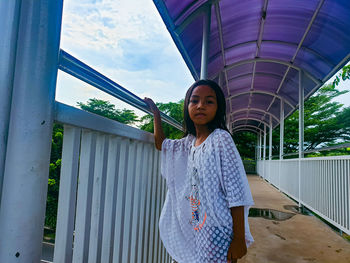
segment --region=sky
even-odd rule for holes
[[[156,102],[176,102],[184,98],[186,90],[194,81],[164,24],[152,0],[64,0],[61,40],[61,48],[119,84],[141,98],[150,97]],[[87,102],[89,98],[96,98],[110,101],[118,108],[125,108],[134,110],[137,115],[142,116],[144,113],[125,103],[59,70],[57,83],[56,100],[72,106],[77,106],[77,102]],[[350,93],[341,96],[336,100],[350,107]],[[341,82],[339,86],[340,90],[350,90],[350,81]]]
[[[151,0],[102,0],[98,1],[88,0],[64,0],[61,40],[61,48],[135,94],[141,98],[149,97],[158,102],[176,102],[184,98],[186,90],[194,81],[164,24],[155,6]],[[90,98],[95,98],[107,100],[116,105],[117,108],[124,108],[133,109],[137,115],[144,115],[142,112],[111,96],[59,70],[56,100],[74,106],[79,102],[85,102]]]

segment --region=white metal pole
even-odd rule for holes
[[[201,64],[201,70],[200,77],[201,79],[205,79],[209,76],[207,76],[208,60],[209,45],[210,35],[211,15],[211,5],[209,5],[207,11],[208,12],[204,14],[203,21],[203,34],[202,45]]]
[[[19,16],[18,34],[10,118],[9,127],[0,213],[0,262],[10,263],[15,262],[40,262],[45,214],[51,143],[55,90],[56,83],[63,0],[54,1],[48,0],[28,0],[21,2],[21,10]]]
[[[266,124],[264,124],[264,140],[263,144],[264,142],[263,151],[263,177],[265,180],[266,176],[266,168],[265,170],[266,166]]]
[[[271,176],[275,176],[270,173],[272,173],[271,169],[272,161],[271,163],[272,159],[272,117],[270,114],[269,123],[269,153],[268,170],[268,174],[267,172],[269,182],[271,182]]]
[[[283,159],[284,149],[284,102],[282,99],[280,102],[280,144],[279,159],[281,160]]]
[[[304,97],[303,76],[303,71],[300,70],[299,73],[299,173],[298,180],[299,204],[299,208],[301,205],[301,164],[302,164],[301,160],[303,157],[304,134]]]
[[[264,124],[264,132],[263,145],[264,143],[263,150],[263,159],[265,162],[266,158],[266,124]]]
[[[284,149],[284,101],[282,100],[280,100],[280,143],[279,160],[279,180],[278,187],[280,191],[281,185],[281,178],[282,168],[282,164]]]
[[[259,144],[258,152],[259,168],[259,173],[261,174],[259,174],[262,178],[261,167],[262,167],[261,164],[262,164],[261,161],[261,154],[262,138],[261,131],[259,131],[259,142],[258,146]]]
[[[1,85],[0,92],[0,196],[1,198],[1,193],[3,178],[7,141],[9,120],[11,104],[15,58],[17,44],[17,40],[20,5],[20,0],[15,0],[11,1],[0,1],[0,53],[0,81]]]
[[[260,134],[256,133],[257,137],[256,144],[256,151],[255,153],[256,161],[260,160],[259,159],[259,135]]]
[[[269,160],[272,160],[272,117],[270,114],[269,125]]]
[[[262,150],[262,135],[260,130],[259,133],[259,160],[263,159],[261,158]]]

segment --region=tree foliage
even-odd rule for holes
[[[254,134],[250,132],[243,131],[243,132],[234,133],[233,135],[233,139],[238,150],[242,158],[242,159],[249,160],[255,160],[255,150],[257,138],[256,134]]]
[[[332,84],[334,86],[332,87],[338,86],[341,80],[343,81],[348,80],[350,79],[350,64],[345,66],[344,66],[341,71],[341,72],[337,74]]]
[[[343,142],[349,139],[350,131],[350,123],[347,114],[349,114],[349,108],[342,109],[343,105],[332,100],[348,91],[338,91],[334,85],[326,85],[319,89],[315,94],[305,101],[304,108],[304,150],[309,150],[314,149],[317,147],[333,145],[338,142]],[[298,148],[299,137],[298,133],[299,117],[299,112],[297,109],[285,122],[285,134],[284,149],[285,153],[297,152]],[[274,136],[279,142],[279,129],[276,129],[275,136]]]
[[[112,104],[108,101],[101,100],[94,98],[93,99],[89,99],[87,103],[78,102],[77,105],[82,109],[105,117],[125,124],[132,124],[136,122],[139,122],[136,115],[133,110],[124,109],[120,110],[115,108],[115,105]]]
[[[333,100],[335,98],[348,92],[349,91],[340,91],[336,88],[339,82],[323,86],[312,96],[304,102],[304,151],[311,150],[317,148],[324,147],[346,142],[350,140],[350,107],[345,107],[340,103]],[[284,153],[297,153],[299,145],[299,111],[297,110],[285,120],[284,141]],[[251,136],[246,133],[235,135],[235,141],[239,150],[244,158],[253,156],[248,149],[253,142],[249,143]],[[278,126],[273,132],[273,155],[279,155],[279,138],[280,130]],[[345,149],[340,149],[332,152],[332,154],[349,154],[349,151]],[[326,155],[331,154],[328,152],[321,152],[316,155]],[[349,74],[349,67],[348,69],[346,74]]]
[[[58,203],[59,181],[60,172],[61,164],[62,146],[63,140],[63,125],[54,123],[53,127],[51,151],[49,172],[48,189],[46,210],[45,225],[50,227],[54,229],[56,226],[56,220]]]
[[[180,101],[176,103],[172,102],[166,103],[156,103],[157,106],[161,112],[165,113],[176,120],[180,123],[183,124],[183,112],[184,100],[180,100]],[[183,137],[183,132],[175,128],[168,124],[163,122],[162,125],[164,133],[167,138],[174,139],[178,139]],[[154,117],[150,115],[146,115],[141,118],[141,122],[143,122],[143,124],[139,126],[140,129],[153,133],[154,131],[153,118]]]

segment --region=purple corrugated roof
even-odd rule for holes
[[[282,0],[248,0],[244,1],[232,0],[211,1],[175,0],[153,0],[177,46],[195,79],[200,75],[203,18],[207,15],[210,9],[211,17],[209,48],[208,77],[219,82],[227,98],[228,112],[229,119],[235,129],[250,128],[263,129],[263,123],[269,123],[270,115],[274,126],[279,125],[281,100],[285,100],[285,117],[292,113],[298,106],[299,71],[303,71],[303,85],[306,99],[335,73],[349,61],[350,55],[350,0]]]

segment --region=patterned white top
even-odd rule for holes
[[[254,204],[248,182],[241,159],[231,136],[226,130],[216,129],[199,146],[195,146],[195,137],[190,135],[178,140],[165,139],[162,145],[161,174],[166,180],[168,189],[165,202],[161,214],[159,224],[160,237],[170,256],[179,263],[209,262],[222,263],[227,263],[227,252],[233,237],[233,228],[230,207],[244,206],[245,224],[245,237],[248,248],[254,241],[249,229],[248,219],[249,207]]]

